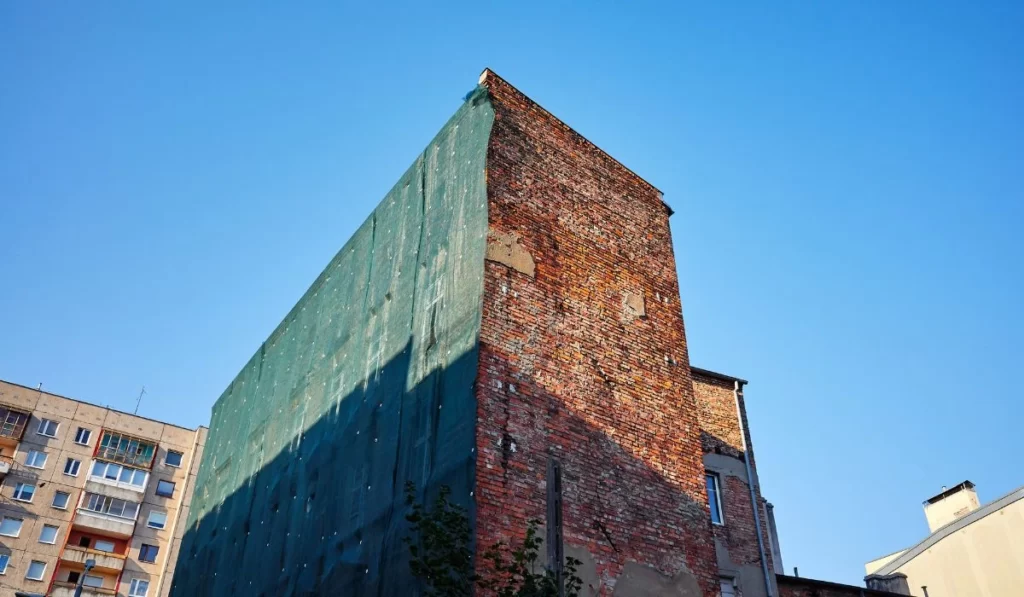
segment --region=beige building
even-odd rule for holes
[[[70,597],[79,578],[84,582],[83,596],[161,597],[167,595],[207,429],[187,429],[2,381],[0,385],[0,597],[13,597],[16,591]],[[86,574],[83,563],[92,559],[96,566]]]
[[[868,575],[905,574],[912,593],[928,597],[1002,597],[1012,595],[1024,595],[1024,486],[982,507],[979,501],[972,482],[964,482],[925,501],[924,507],[931,534],[914,546],[882,557],[867,563],[865,568]]]

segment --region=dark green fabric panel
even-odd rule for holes
[[[429,494],[445,483],[468,506],[473,482],[476,404],[474,396],[487,224],[485,164],[493,112],[484,90],[475,91],[346,244],[216,403],[171,593],[175,597],[218,595],[361,595],[394,596],[415,594],[406,561],[403,485],[409,479]]]

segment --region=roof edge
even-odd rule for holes
[[[690,368],[692,372],[705,377],[727,382],[735,382],[741,385],[746,385],[750,382],[744,379],[735,377],[709,370],[691,366]]]

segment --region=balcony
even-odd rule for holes
[[[10,471],[13,464],[13,458],[9,456],[0,455],[0,479],[7,475]]]
[[[76,527],[106,535],[123,538],[127,538],[132,535],[135,524],[134,520],[91,511],[83,508],[78,508],[73,524]]]
[[[74,597],[75,591],[75,584],[64,582],[54,582],[53,587],[49,595],[51,597]],[[92,587],[84,586],[81,595],[84,597],[105,597],[113,595],[117,595],[117,590],[110,588]]]
[[[15,447],[21,440],[24,434],[29,418],[29,413],[7,405],[0,404],[0,446]]]
[[[114,573],[120,573],[124,566],[126,556],[122,555],[69,545],[65,547],[62,557],[61,555],[62,560],[84,566],[85,562],[90,559],[95,561],[95,570]]]

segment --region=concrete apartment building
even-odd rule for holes
[[[792,582],[783,577],[771,506],[761,497],[742,395],[743,380],[690,367],[669,223],[671,212],[660,192],[488,69],[459,109],[246,364],[213,407],[211,429],[171,591],[172,597],[322,595],[397,597],[416,594],[407,561],[404,484],[412,480],[422,496],[434,496],[443,485],[469,510],[475,548],[524,536],[529,520],[546,518],[548,499],[561,499],[564,552],[582,561],[583,594],[620,597],[771,596],[827,595],[822,581]],[[888,592],[835,584],[855,597],[892,595]],[[561,486],[548,483],[549,469],[562,468]]]
[[[0,380],[0,597],[11,597],[18,591],[61,597],[73,596],[74,584],[84,575],[84,596],[160,597],[167,594],[184,525],[178,522],[186,517],[197,465],[205,440],[206,428],[186,429]],[[83,563],[94,559],[95,567],[86,574]]]
[[[926,597],[996,597],[1024,594],[1024,486],[984,505],[979,500],[973,483],[965,481],[930,498],[923,503],[930,534],[914,546],[882,557],[865,564],[868,576],[902,574],[913,591]]]

